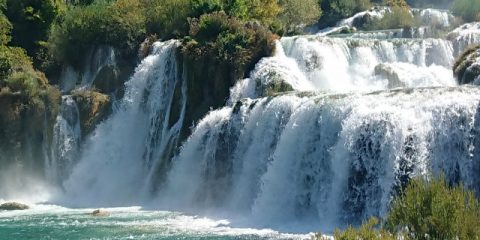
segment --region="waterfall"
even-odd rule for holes
[[[175,157],[164,184],[159,187],[155,203],[162,208],[218,215],[240,220],[241,224],[259,227],[281,227],[297,230],[299,225],[305,227],[307,231],[318,230],[319,226],[327,231],[345,224],[357,224],[371,216],[382,216],[387,212],[390,201],[412,177],[430,178],[444,172],[449,183],[463,183],[480,194],[480,159],[478,154],[480,105],[480,89],[474,86],[457,86],[451,69],[455,56],[454,41],[438,39],[385,39],[329,37],[316,35],[287,37],[278,40],[274,56],[262,59],[251,73],[249,78],[239,81],[231,90],[230,99],[226,107],[212,111],[197,124],[192,134]],[[263,90],[273,83],[285,83],[295,91],[272,94]]]
[[[57,184],[67,177],[70,173],[74,164],[78,157],[81,139],[80,123],[78,106],[75,101],[70,95],[62,96],[62,103],[60,107],[59,115],[57,116],[53,131],[53,135],[52,146],[50,156],[47,156],[46,173],[47,177],[52,183]]]
[[[370,216],[384,216],[391,200],[412,177],[429,178],[443,172],[450,183],[463,183],[480,194],[479,124],[480,88],[473,86],[457,86],[451,69],[455,58],[467,43],[476,42],[477,29],[469,25],[451,32],[449,40],[426,38],[413,39],[395,38],[390,33],[330,37],[321,35],[285,37],[277,40],[275,55],[260,60],[248,77],[232,87],[230,97],[225,107],[211,111],[193,128],[193,132],[185,142],[179,143],[180,132],[183,128],[188,94],[185,68],[176,58],[180,41],[154,42],[151,54],[142,61],[126,84],[124,97],[115,101],[113,114],[99,125],[80,147],[77,135],[78,111],[68,96],[64,97],[62,108],[55,129],[53,157],[48,167],[50,177],[61,184],[66,193],[58,199],[74,206],[119,206],[139,204],[170,210],[221,215],[255,227],[291,226],[301,222],[301,226],[314,225],[306,231],[318,230],[319,225],[325,229],[360,222]],[[450,24],[449,15],[442,12],[427,11],[418,13],[428,19],[438,17],[444,25]],[[85,87],[92,82],[84,81]]]
[[[84,66],[79,73],[71,66],[65,66],[60,75],[59,82],[59,86],[62,93],[67,93],[76,88],[86,89],[90,89],[92,85],[98,76],[104,71],[113,71],[114,74],[117,75],[119,70],[117,64],[117,54],[114,48],[110,46],[100,46],[90,50],[86,55],[85,60],[82,66]]]
[[[306,77],[317,89],[332,90],[338,92],[359,91],[369,91],[386,89],[398,87],[455,86],[455,81],[450,69],[454,59],[450,42],[438,39],[395,39],[387,40],[321,37],[315,36],[282,38],[282,45],[287,56],[295,60]]]
[[[169,41],[154,43],[151,55],[144,59],[126,85],[126,92],[117,109],[111,117],[97,126],[96,130],[86,141],[77,165],[63,185],[66,190],[66,199],[70,204],[89,205],[107,205],[107,206],[137,203],[139,199],[150,194],[152,183],[168,162],[171,152],[176,143],[183,120],[186,100],[186,84],[183,80],[182,73],[177,70],[176,51],[179,41]],[[178,109],[174,109],[175,103],[179,105]]]
[[[480,160],[476,154],[480,93],[480,89],[473,87],[429,88],[360,94],[314,94],[307,96],[292,94],[276,97],[245,101],[238,106],[228,107],[212,112],[200,122],[178,156],[168,177],[166,187],[161,190],[158,201],[162,206],[189,211],[203,211],[214,209],[227,213],[250,216],[255,225],[269,227],[298,220],[312,221],[331,226],[338,226],[344,223],[357,223],[369,216],[381,216],[386,212],[388,204],[397,189],[413,176],[428,176],[444,171],[448,180],[456,183],[462,180],[467,186],[478,189]]]

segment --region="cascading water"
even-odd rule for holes
[[[163,209],[220,215],[254,227],[286,227],[294,231],[307,231],[337,227],[347,223],[357,223],[369,216],[384,214],[392,197],[413,176],[429,177],[444,171],[450,183],[462,183],[480,193],[479,126],[480,89],[472,86],[457,86],[451,70],[454,59],[465,46],[464,42],[475,43],[477,31],[469,35],[456,29],[449,39],[400,39],[373,35],[344,37],[308,36],[285,37],[278,41],[275,55],[261,60],[247,79],[240,81],[233,87],[226,107],[212,111],[197,124],[191,136],[177,150],[179,137],[183,124],[187,99],[187,83],[175,56],[179,41],[158,42],[154,44],[151,55],[144,59],[126,86],[125,97],[119,100],[111,117],[100,124],[78,152],[68,150],[73,125],[63,116],[57,124],[59,129],[64,125],[71,128],[56,133],[55,140],[61,143],[49,168],[54,179],[61,182],[66,193],[62,200],[71,205],[111,206],[141,204]],[[425,19],[437,15],[447,23],[448,15],[424,12]],[[69,162],[63,159],[76,159],[69,156],[74,154],[79,161]],[[67,162],[71,172],[57,162]],[[298,222],[306,228],[298,228]]]
[[[295,37],[282,39],[282,45],[287,56],[294,59],[308,80],[318,89],[345,92],[356,90],[371,91],[399,87],[454,86],[455,82],[450,69],[454,59],[451,45],[448,41],[437,39],[397,39],[387,40],[313,37]]]
[[[86,89],[90,89],[93,83],[99,74],[103,71],[108,69],[114,72],[114,74],[118,74],[117,63],[117,54],[114,48],[110,46],[100,46],[90,50],[86,56],[85,60],[84,67],[81,72],[77,72],[74,68],[70,66],[66,66],[61,73],[59,81],[59,86],[62,93],[67,93],[76,88]]]
[[[186,99],[186,85],[178,71],[175,55],[178,40],[154,44],[152,54],[143,60],[132,77],[126,84],[126,93],[117,110],[109,119],[100,124],[92,135],[87,139],[79,161],[69,178],[62,184],[66,190],[66,197],[70,204],[89,205],[116,205],[136,203],[143,196],[148,196],[151,189],[144,186],[151,186],[150,181],[154,181],[156,176],[168,162],[168,158],[178,137],[184,114]],[[173,111],[172,105],[175,100],[179,102],[178,116],[171,116]],[[181,91],[179,99],[175,99],[175,91]]]
[[[59,115],[58,115],[54,126],[52,147],[50,155],[46,157],[47,161],[46,168],[46,174],[50,181],[55,184],[58,184],[69,175],[76,160],[77,160],[80,148],[81,138],[80,122],[78,106],[72,97],[68,95],[62,97],[62,102]]]
[[[263,59],[257,65],[250,78],[241,81],[232,88],[229,106],[209,113],[198,125],[179,153],[155,202],[168,209],[218,214],[235,219],[242,219],[256,227],[284,227],[290,230],[299,230],[297,222],[308,231],[317,230],[319,226],[329,229],[350,223],[358,223],[370,216],[383,216],[392,198],[410,178],[417,176],[430,177],[443,171],[450,183],[462,183],[480,193],[480,158],[477,152],[479,141],[480,89],[472,86],[457,87],[451,69],[456,54],[452,41],[437,39],[376,39],[336,38],[317,36],[298,36],[280,39],[275,56]],[[296,92],[265,97],[264,89],[276,82],[289,85]]]

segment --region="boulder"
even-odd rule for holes
[[[105,217],[110,215],[110,213],[106,211],[98,209],[95,210],[91,213],[90,214],[91,216],[98,217]]]
[[[7,203],[0,204],[0,210],[24,210],[29,209],[29,206],[21,203],[15,202],[5,202]]]
[[[379,77],[387,79],[388,83],[388,87],[389,89],[396,88],[402,88],[406,86],[405,83],[400,80],[400,78],[393,68],[388,65],[384,64],[380,64],[376,66],[374,70],[374,74]]]

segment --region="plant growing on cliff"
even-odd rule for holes
[[[454,0],[451,9],[454,15],[461,17],[463,20],[467,22],[480,21],[480,0]]]
[[[140,1],[136,0],[118,0],[111,3],[104,1],[99,1],[87,6],[75,6],[67,12],[62,22],[54,26],[52,33],[49,40],[49,49],[58,61],[75,65],[80,64],[74,60],[80,59],[92,46],[101,45],[110,45],[122,50],[122,53],[129,55],[136,53],[136,48],[146,35],[144,8]]]
[[[280,15],[281,20],[287,33],[293,33],[298,32],[302,28],[307,25],[311,24],[317,21],[320,17],[322,13],[320,7],[315,0],[281,0],[280,3],[282,7],[283,11]]]
[[[385,229],[391,232],[397,232],[407,230],[406,234],[413,239],[476,239],[480,238],[480,203],[475,197],[473,192],[467,190],[462,186],[448,187],[444,177],[443,176],[438,179],[430,181],[419,179],[411,181],[401,196],[394,200],[385,222]]]
[[[367,24],[366,27],[369,30],[377,30],[390,29],[401,28],[408,29],[412,27],[416,24],[413,16],[410,11],[410,8],[407,3],[403,0],[390,0],[386,1],[386,5],[390,7],[390,11],[385,14],[383,18],[377,21],[373,21]]]
[[[12,36],[12,45],[24,48],[30,56],[34,56],[40,47],[41,42],[47,40],[50,28],[55,19],[65,11],[65,3],[61,0],[5,0],[6,6],[3,11],[13,25]]]
[[[377,220],[371,220],[366,223],[357,229],[350,227],[344,231],[335,231],[335,238],[338,239],[450,239],[480,239],[480,204],[473,192],[467,190],[462,186],[449,187],[446,182],[443,175],[439,178],[428,181],[423,179],[412,179],[400,195],[396,197],[393,201],[383,224],[379,225]]]
[[[319,23],[321,27],[332,26],[336,24],[340,20],[352,16],[356,13],[366,10],[372,6],[370,0],[320,0],[321,7],[323,14],[321,18]]]
[[[217,12],[210,14],[204,15],[197,19],[191,21],[190,30],[190,35],[192,39],[186,42],[184,50],[193,56],[209,55],[214,57],[220,61],[227,61],[233,63],[236,69],[240,70],[245,69],[245,64],[259,59],[264,56],[268,56],[273,50],[273,45],[274,35],[270,33],[267,29],[260,25],[253,23],[244,23],[236,18],[228,16],[225,12]]]

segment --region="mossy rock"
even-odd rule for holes
[[[0,204],[0,210],[5,210],[9,211],[16,210],[24,210],[29,209],[29,207],[28,205],[16,202],[8,202],[6,203]]]
[[[82,136],[86,136],[94,130],[95,126],[107,117],[111,112],[111,104],[109,96],[98,92],[93,90],[78,90],[73,92],[72,97],[76,102],[78,106],[80,117],[80,125],[82,133]]]
[[[475,79],[477,79],[480,75],[480,45],[474,46],[467,49],[461,55],[456,61],[453,67],[454,74],[459,84],[469,84],[474,83]]]
[[[276,81],[272,81],[265,85],[261,86],[257,86],[257,91],[264,97],[269,96],[273,96],[278,94],[281,93],[292,91],[294,90],[292,86],[288,83],[282,80],[278,80]]]

